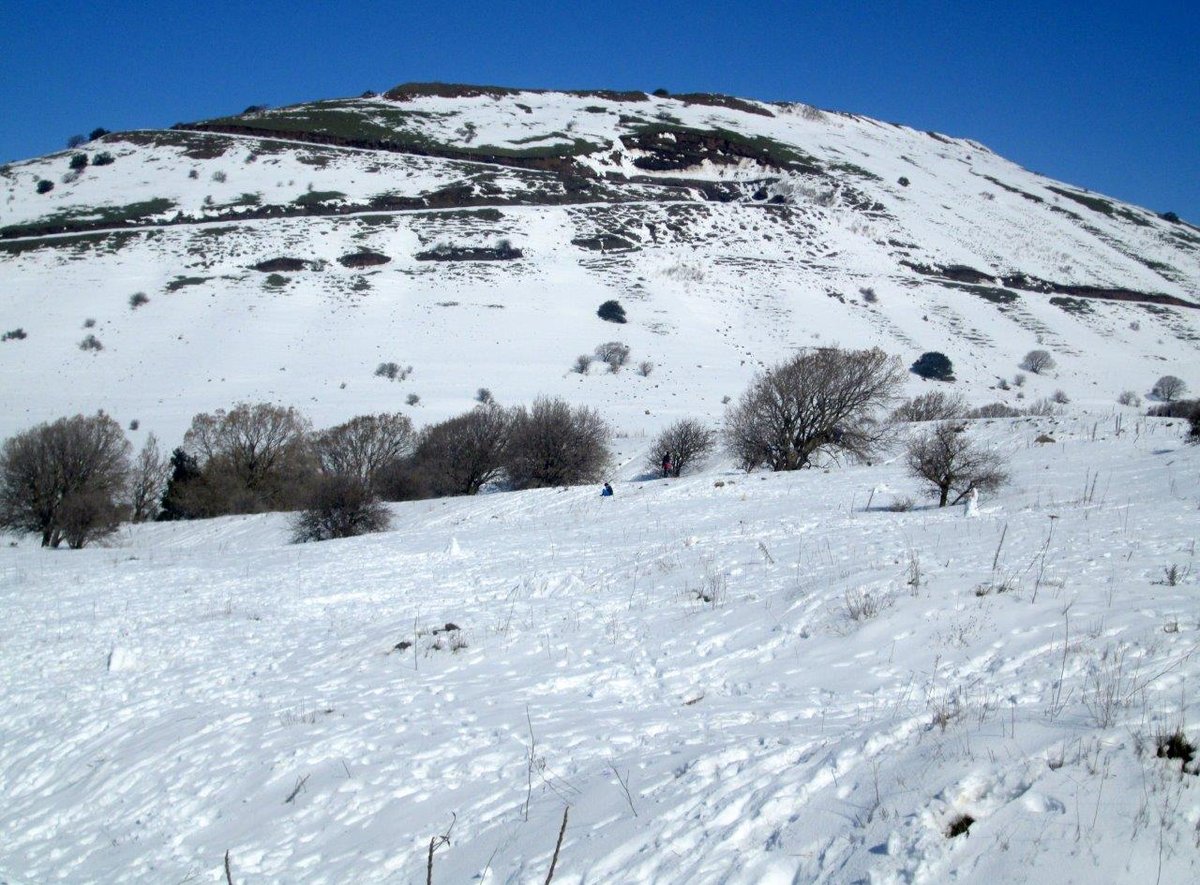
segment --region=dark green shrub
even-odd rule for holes
[[[910,370],[922,378],[935,380],[954,381],[952,361],[941,352],[925,352],[912,365]]]
[[[99,152],[92,160],[92,166],[105,166],[113,164],[114,160],[113,156],[107,152]]]
[[[98,127],[89,133],[88,141],[93,141],[110,133],[110,131],[102,127]]]
[[[43,179],[38,181],[36,188],[37,194],[45,194],[53,190],[54,184],[51,180]]]
[[[89,161],[87,155],[83,153],[79,153],[72,155],[69,165],[72,170],[81,170],[87,167]]]
[[[626,314],[624,309],[617,300],[608,300],[601,304],[596,314],[603,320],[615,323],[622,324],[627,322]]]

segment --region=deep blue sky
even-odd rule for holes
[[[448,2],[257,2],[121,0],[74,2],[0,0],[0,163],[62,149],[68,136],[102,126],[111,129],[158,127],[239,111],[251,104],[277,105],[384,89],[401,82],[429,80],[553,88],[602,88],[721,92],[768,100],[795,100],[972,138],[1030,169],[1200,223],[1200,3],[1192,2],[901,2],[716,2],[664,0],[535,3],[459,0]]]

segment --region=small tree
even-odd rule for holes
[[[402,413],[359,416],[347,422],[313,435],[311,446],[319,468],[326,476],[354,476],[370,491],[375,491],[377,478],[396,463],[412,454],[416,444],[411,420]]]
[[[1008,477],[1003,460],[997,453],[980,449],[972,443],[963,429],[950,422],[941,422],[928,432],[917,437],[910,442],[906,454],[906,465],[911,475],[927,482],[940,507],[958,503],[973,490],[994,491],[1008,481]],[[957,495],[953,501],[948,500],[952,492]]]
[[[426,428],[421,434],[414,457],[415,467],[420,474],[421,484],[433,495],[474,495],[485,484],[497,478],[503,469],[510,441],[512,419],[509,412],[495,405],[477,407],[466,413]]]
[[[36,191],[39,194],[45,194],[54,189],[54,183],[47,179],[42,179],[37,182]]]
[[[150,433],[134,461],[130,472],[129,493],[132,521],[136,523],[154,519],[158,516],[161,501],[172,473],[173,467],[172,463],[161,456],[155,434]]]
[[[80,171],[87,167],[89,161],[87,155],[83,153],[77,153],[72,155],[69,164],[69,168],[76,171]]]
[[[608,300],[601,304],[596,314],[603,320],[615,323],[622,324],[627,322],[626,314],[624,309],[617,300]]]
[[[294,408],[265,403],[240,403],[231,410],[197,414],[184,438],[184,446],[199,458],[205,483],[211,491],[219,492],[214,501],[217,513],[246,513],[277,509],[294,509],[304,492],[304,484],[311,474],[311,460],[307,443],[309,421]]]
[[[66,144],[69,149],[73,149],[82,145],[86,142],[86,138],[81,134],[76,134],[68,137]]]
[[[1159,378],[1155,383],[1151,391],[1151,395],[1165,402],[1172,402],[1184,395],[1187,389],[1187,385],[1182,379],[1172,375],[1166,375]]]
[[[130,446],[119,424],[104,412],[88,417],[79,415],[36,426],[5,441],[0,451],[0,527],[15,531],[40,533],[43,547],[59,547],[63,541],[77,548],[115,529],[121,514],[120,500],[128,475]]]
[[[304,508],[292,520],[292,538],[295,543],[353,537],[369,533],[385,531],[390,525],[390,515],[387,509],[375,496],[365,482],[353,475],[337,474],[322,477],[315,482],[304,501]]]
[[[952,361],[945,354],[938,352],[925,352],[912,364],[910,371],[925,379],[931,379],[945,381],[954,381]]]
[[[608,364],[610,371],[616,373],[629,362],[630,347],[620,342],[613,341],[599,345],[595,350],[596,357]]]
[[[1120,405],[1139,407],[1143,404],[1141,398],[1135,391],[1130,390],[1126,390],[1119,395],[1117,401]]]
[[[960,394],[947,394],[941,391],[934,390],[906,401],[892,413],[893,420],[905,422],[922,422],[946,420],[964,416],[967,410],[966,402]]]
[[[1036,349],[1028,352],[1021,362],[1020,367],[1036,374],[1042,374],[1053,370],[1056,366],[1056,362],[1048,351],[1040,349]]]
[[[523,406],[516,410],[513,417],[511,439],[505,466],[510,480],[515,488],[531,488],[579,484],[600,480],[610,460],[609,441],[612,432],[594,409],[572,406],[563,399],[539,397],[527,411]]]
[[[764,464],[777,471],[807,468],[821,452],[836,458],[843,455],[864,459],[887,442],[887,427],[876,420],[876,412],[893,404],[903,377],[899,361],[878,349],[854,351],[826,348],[804,353],[758,376],[736,404],[726,412],[724,435],[726,446],[747,471]]]
[[[672,476],[679,477],[685,472],[700,467],[715,448],[718,435],[715,430],[694,419],[680,419],[663,430],[656,439],[647,457],[647,466],[653,471],[661,468],[663,453],[669,454],[672,467]]]

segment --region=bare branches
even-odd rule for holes
[[[285,804],[289,804],[293,803],[297,795],[301,792],[310,776],[310,774],[306,774],[303,778],[299,778],[294,788],[285,800]]]
[[[809,466],[820,453],[864,459],[885,443],[889,427],[875,419],[878,411],[892,405],[904,375],[898,360],[877,349],[851,351],[829,348],[804,353],[760,375],[725,417],[725,444],[747,470],[765,464],[775,470],[794,470]]]
[[[943,422],[936,425],[933,430],[914,439],[909,445],[906,455],[906,464],[911,475],[928,483],[939,502],[939,508],[961,500],[973,490],[992,491],[1007,482],[1008,477],[1003,460],[998,453],[982,449],[972,443],[964,429],[952,422]],[[957,496],[952,502],[948,498],[953,491]]]
[[[568,820],[569,806],[564,808],[563,817],[547,877],[545,881],[545,885],[550,885],[553,877],[560,851]]]
[[[669,426],[657,437],[647,457],[647,466],[654,471],[661,468],[663,454],[667,454],[671,467],[671,474],[676,477],[693,468],[701,466],[716,444],[717,432],[694,419],[680,419]]]

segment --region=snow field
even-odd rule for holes
[[[1119,437],[1111,417],[1077,416],[978,423],[970,432],[1012,456],[1014,482],[965,519],[961,508],[890,510],[897,498],[920,495],[898,462],[792,474],[740,474],[721,465],[684,480],[634,481],[641,463],[632,450],[610,500],[585,487],[396,504],[392,532],[346,541],[292,547],[284,514],[132,527],[112,547],[48,553],[23,540],[0,550],[0,601],[11,625],[0,644],[4,704],[0,717],[0,880],[81,882],[219,880],[226,849],[237,882],[424,881],[429,838],[450,831],[434,858],[434,881],[543,882],[565,806],[571,810],[555,882],[696,882],[1187,881],[1195,878],[1200,804],[1195,778],[1154,755],[1154,736],[1181,727],[1196,740],[1196,574],[1200,449],[1180,445],[1180,422],[1126,421]],[[944,835],[963,814],[975,819],[967,837]]]

